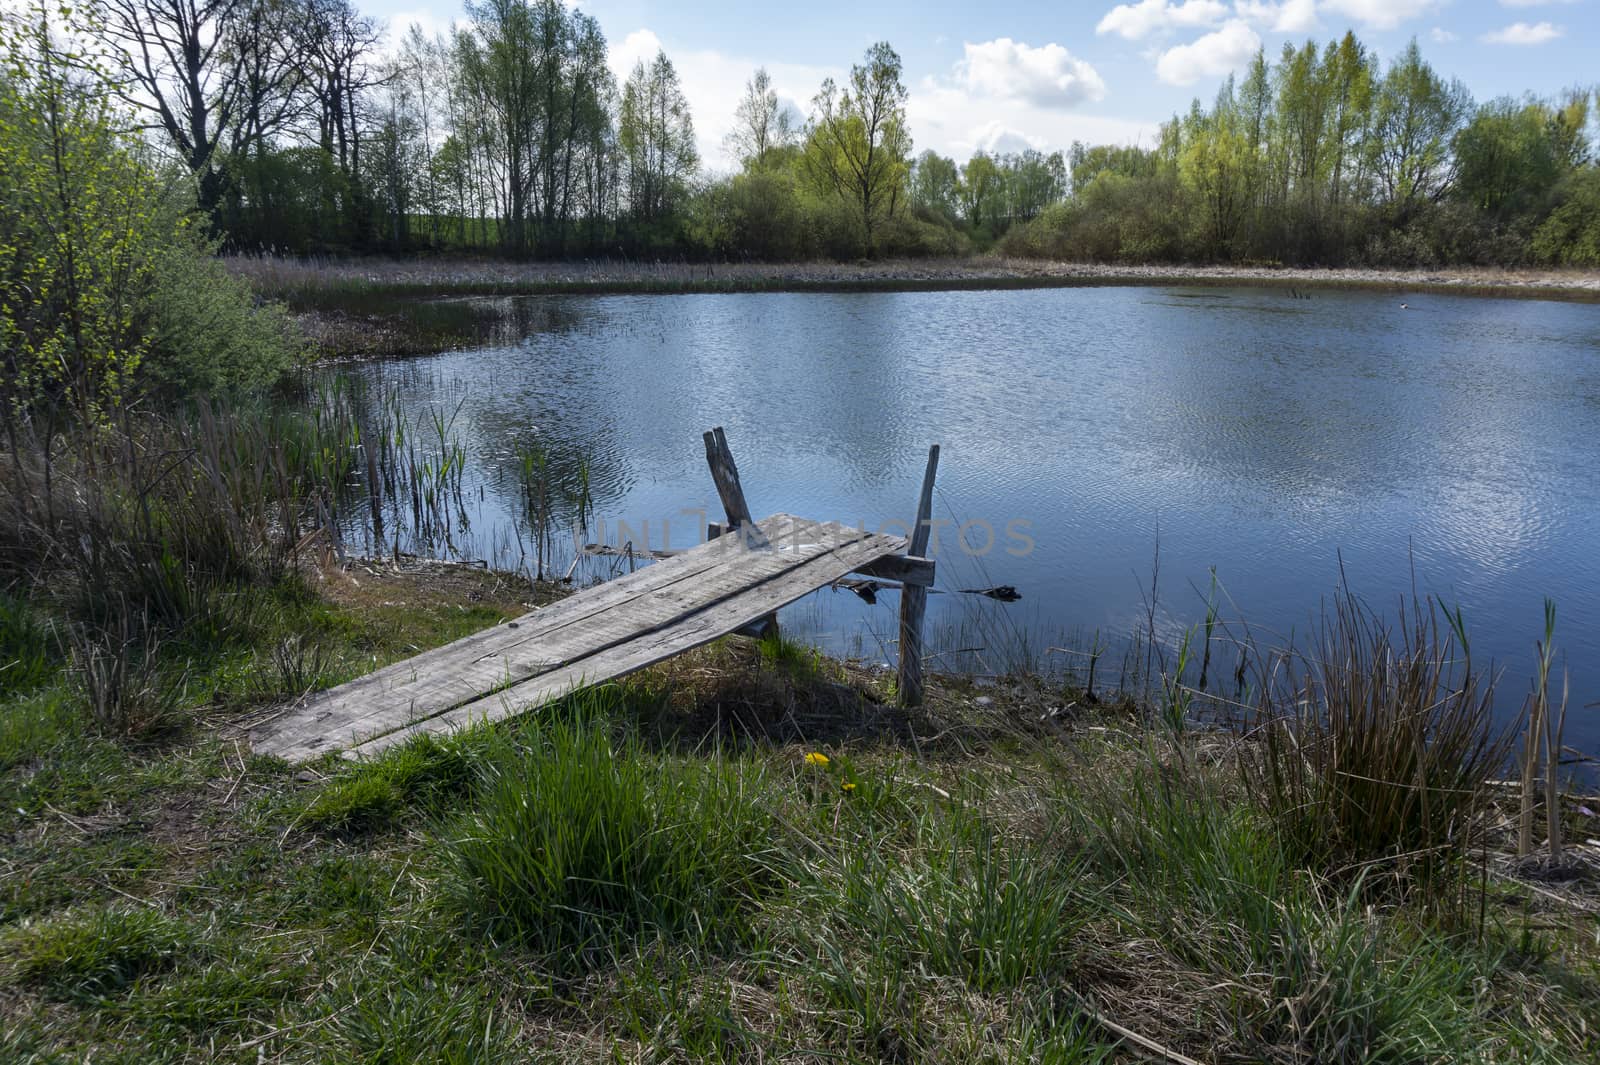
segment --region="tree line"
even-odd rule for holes
[[[1240,79],[1228,78],[1209,109],[1196,100],[1189,112],[1164,124],[1152,148],[1073,145],[1069,194],[1030,226],[1008,231],[1001,245],[1012,253],[1104,260],[1193,260],[1279,262],[1316,265],[1546,262],[1559,265],[1600,265],[1600,180],[1590,136],[1591,92],[1575,89],[1556,99],[1500,98],[1477,105],[1464,85],[1435,72],[1414,41],[1386,66],[1351,34],[1325,45],[1285,46],[1275,64],[1260,51]]]
[[[1589,134],[1590,91],[1475,103],[1463,85],[1437,74],[1414,43],[1386,65],[1351,34],[1326,44],[1286,45],[1274,62],[1263,51],[1212,102],[1171,119],[1150,146],[1073,144],[1067,151],[978,152],[962,164],[933,152],[914,153],[901,60],[888,43],[875,44],[840,83],[824,81],[802,115],[780,101],[765,71],[754,72],[741,99],[729,102],[736,173],[710,176],[696,153],[693,118],[672,60],[659,52],[616,83],[599,22],[557,0],[469,0],[463,25],[432,38],[414,27],[395,49],[382,49],[383,27],[346,0],[96,0],[107,69],[142,128],[189,171],[198,203],[228,247],[295,252],[470,249],[539,257],[626,255],[775,259],[888,255],[956,255],[995,248],[1008,254],[1119,261],[1204,260],[1302,263],[1600,262],[1600,184]]]

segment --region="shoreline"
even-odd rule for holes
[[[1600,272],[1473,268],[1447,270],[1329,269],[1234,266],[1109,265],[984,257],[955,260],[888,260],[866,263],[646,263],[622,261],[537,262],[518,263],[485,259],[384,259],[296,260],[260,257],[227,258],[228,270],[249,282],[262,298],[284,300],[318,363],[414,357],[474,346],[491,340],[499,315],[474,300],[531,296],[555,296],[996,291],[1106,287],[1238,287],[1432,294],[1600,303]]]
[[[1176,284],[1204,286],[1252,286],[1443,292],[1600,303],[1600,271],[1473,267],[1441,269],[1328,268],[1216,265],[1115,265],[988,257],[954,260],[888,260],[866,263],[701,263],[602,261],[516,263],[481,259],[429,259],[295,260],[235,257],[227,260],[229,268],[264,292],[306,307],[336,301],[342,295],[483,296],[594,294],[987,290]]]

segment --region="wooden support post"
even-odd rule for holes
[[[765,542],[753,519],[744,495],[737,468],[727,442],[723,428],[719,426],[703,434],[708,465],[728,519],[728,526],[721,534],[733,533],[743,538],[745,543],[758,547]],[[775,612],[760,621],[762,636],[779,634],[777,616]]]
[[[901,590],[899,653],[897,688],[899,704],[903,707],[913,707],[922,704],[924,687],[922,666],[923,622],[928,592],[925,586],[907,584]],[[924,479],[918,504],[916,523],[912,530],[908,551],[909,556],[923,559],[926,555],[931,534],[933,494],[940,447],[936,444],[930,447]]]
[[[737,468],[727,443],[724,431],[720,426],[703,434],[708,464],[727,516],[730,529],[737,529],[744,525],[753,524],[753,520],[743,493]]]

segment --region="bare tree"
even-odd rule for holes
[[[231,40],[251,0],[99,0],[97,10],[111,46],[110,63],[120,79],[122,99],[152,116],[147,128],[161,131],[198,179],[200,204],[208,210],[216,207],[222,191],[221,175],[215,165],[219,152],[233,144],[242,121],[246,50]]]
[[[747,167],[761,166],[770,150],[791,146],[797,138],[797,130],[792,111],[781,104],[766,68],[758,68],[747,83],[744,96],[735,109],[735,125],[726,138],[725,145]]]
[[[384,30],[374,18],[360,14],[349,0],[305,0],[293,46],[300,79],[312,101],[311,110],[317,126],[318,143],[348,176],[359,172],[361,147],[359,113],[364,92],[382,80],[367,60],[383,37]]]

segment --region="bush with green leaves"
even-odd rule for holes
[[[275,310],[256,307],[246,287],[226,277],[204,232],[205,223],[194,215],[190,183],[159,167],[142,144],[126,132],[132,122],[117,110],[112,80],[84,56],[70,51],[71,43],[93,32],[68,12],[54,21],[41,10],[24,15],[0,11],[0,396],[11,418],[44,408],[65,409],[79,425],[105,424],[118,409],[148,391],[245,391],[273,381],[288,367],[294,351],[285,319]]]
[[[1592,167],[1574,176],[1562,193],[1563,200],[1537,229],[1533,238],[1533,249],[1536,256],[1549,263],[1575,267],[1600,265],[1600,168]]]

